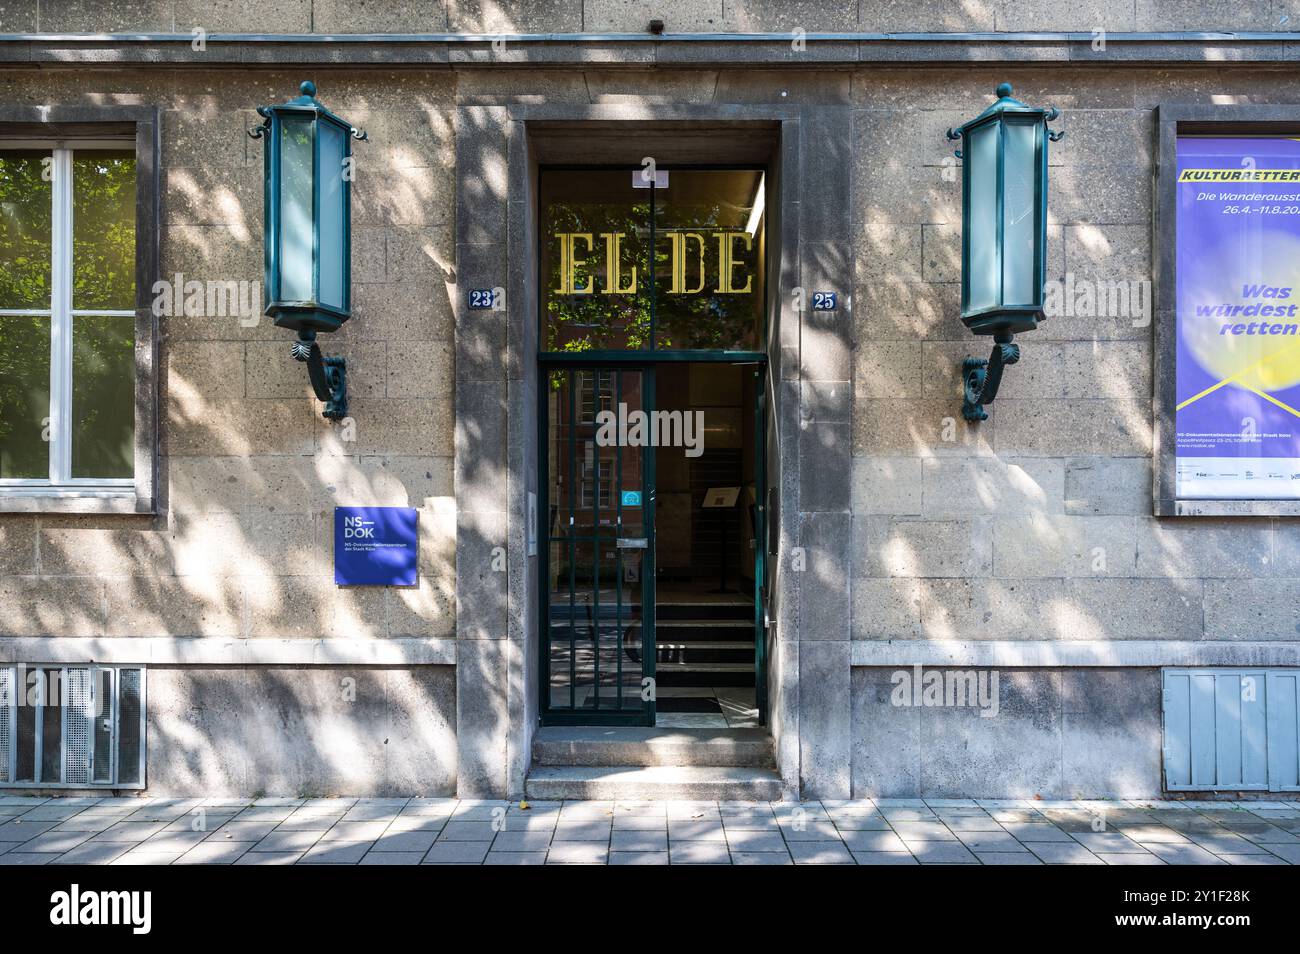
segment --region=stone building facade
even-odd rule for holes
[[[940,796],[1148,797],[1163,793],[1162,669],[1300,666],[1300,529],[1293,503],[1232,513],[1163,515],[1154,499],[1158,328],[1173,306],[1150,281],[1169,234],[1157,225],[1159,112],[1177,107],[1273,106],[1300,126],[1300,46],[1289,32],[1299,11],[1287,2],[924,3],[756,2],[337,3],[330,0],[57,4],[0,0],[0,137],[41,124],[135,123],[137,142],[156,142],[156,278],[251,282],[262,279],[262,145],[246,136],[260,105],[285,101],[309,78],[328,107],[366,130],[353,189],[353,319],[323,346],[348,360],[351,432],[322,418],[284,333],[269,322],[175,315],[147,319],[136,362],[155,432],[145,452],[153,487],[127,500],[0,496],[0,663],[140,665],[147,670],[147,792],[516,795],[525,791],[539,719],[539,568],[529,549],[529,494],[539,494],[536,169],[549,161],[761,161],[773,180],[767,351],[773,532],[765,673],[775,770],[785,797]],[[959,360],[987,349],[960,324],[961,184],[944,132],[981,112],[1003,80],[1025,101],[1062,110],[1051,161],[1048,281],[1133,282],[1146,289],[1146,313],[1053,316],[1028,336],[987,421],[969,425],[960,416]],[[418,587],[348,588],[333,584],[333,506],[410,506],[420,510]],[[897,705],[897,674],[916,666],[999,675],[999,717],[984,719],[976,708]],[[797,304],[793,289],[836,289],[839,309],[823,316]],[[504,310],[470,310],[467,289],[504,287]]]

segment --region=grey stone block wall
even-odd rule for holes
[[[302,797],[337,795],[410,796],[452,795],[456,789],[456,682],[452,666],[427,666],[408,668],[150,668],[147,674],[148,793],[207,797],[228,794]]]
[[[1049,279],[1142,280],[1150,276],[1154,105],[1173,101],[1300,104],[1294,69],[1225,64],[1168,70],[1142,65],[803,68],[620,68],[550,68],[183,70],[156,68],[0,71],[0,101],[27,105],[116,101],[163,106],[162,274],[239,280],[261,278],[260,147],[243,136],[257,104],[286,99],[309,73],[327,104],[372,133],[357,149],[355,318],[325,349],[348,357],[356,431],[348,439],[322,420],[277,330],[186,318],[163,319],[160,475],[167,507],[159,517],[0,516],[0,637],[456,638],[460,664],[443,694],[461,727],[431,750],[464,795],[518,792],[537,708],[535,562],[524,557],[526,492],[535,488],[534,297],[509,249],[528,241],[532,195],[512,188],[531,163],[511,109],[560,104],[650,118],[659,110],[757,108],[798,133],[782,141],[778,323],[771,340],[773,441],[782,463],[771,695],[779,765],[788,785],[811,797],[993,786],[943,741],[949,733],[986,753],[1014,744],[1017,788],[1066,793],[1072,778],[1093,794],[1155,791],[1159,781],[1157,669],[1007,669],[1020,702],[1002,729],[955,714],[894,711],[878,703],[879,673],[849,664],[861,642],[1295,643],[1300,537],[1294,518],[1152,518],[1151,324],[1126,318],[1054,317],[1028,336],[986,423],[962,422],[955,367],[966,354],[986,351],[959,324],[960,185],[943,130],[981,111],[1005,79],[1029,102],[1058,104],[1067,137],[1052,154]],[[421,508],[421,586],[412,590],[339,589],[330,583],[332,506],[339,503],[407,504]],[[1000,29],[998,4],[983,20],[914,5],[883,5],[878,20]],[[512,5],[453,3],[464,29],[506,30]],[[726,4],[724,22],[786,30],[785,7]],[[578,2],[528,7],[528,28],[588,22]],[[792,289],[841,291],[840,311],[817,317],[793,304]],[[466,289],[506,287],[505,312],[467,312]],[[842,6],[810,3],[809,22],[840,22]],[[1094,701],[1133,696],[1119,723]],[[1266,14],[1250,5],[1220,8],[1226,23]],[[1135,22],[1170,22],[1173,15],[1138,5]],[[638,5],[604,5],[602,17],[642,16]],[[1050,24],[1051,8],[1020,5],[1028,18]],[[106,4],[104,30],[130,6]]]
[[[912,671],[872,667],[852,669],[852,785],[854,797],[974,797],[1073,798],[1154,797],[1161,793],[1161,721],[1159,669],[995,669],[997,689],[986,696],[995,706],[914,705],[914,698],[903,692],[901,705],[895,691]]]

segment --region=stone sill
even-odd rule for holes
[[[0,664],[33,663],[138,665],[151,666],[391,666],[456,665],[456,638],[446,637],[401,637],[373,639],[256,637],[252,638],[144,636],[140,637],[0,637]]]
[[[107,514],[152,515],[157,512],[153,500],[128,489],[121,492],[103,493],[52,492],[48,493],[35,492],[17,493],[0,489],[0,514]]]
[[[1300,640],[1274,641],[1114,640],[1049,641],[977,640],[854,640],[850,648],[852,667],[896,667],[927,666],[1027,668],[1211,666],[1300,666]]]
[[[1154,516],[1161,517],[1287,517],[1300,516],[1300,500],[1194,499],[1189,498],[1168,500],[1156,498],[1154,505]]]

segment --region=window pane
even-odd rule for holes
[[[280,299],[284,301],[303,302],[314,300],[313,291],[313,121],[308,119],[286,119],[281,124],[280,233]]]
[[[763,309],[765,292],[764,174],[757,170],[670,170],[667,188],[655,188],[656,247],[655,252],[656,323],[655,346],[660,349],[762,350]]]
[[[111,151],[77,151],[73,159],[73,276],[72,301],[74,309],[133,309],[135,305],[135,235],[136,189],[134,152],[128,150]]]
[[[543,331],[542,350],[578,352],[603,349],[638,350],[649,347],[651,309],[647,251],[650,235],[650,189],[634,188],[634,175],[640,176],[640,168],[611,171],[547,171],[541,176],[541,264]]]
[[[82,315],[73,319],[72,477],[130,478],[134,471],[134,318],[129,316],[103,317]]]
[[[1043,290],[1034,288],[1036,278],[1035,251],[1038,218],[1037,214],[1037,175],[1038,169],[1036,141],[1041,123],[1034,125],[1022,122],[1007,122],[1005,130],[1004,237],[1003,280],[1003,304],[1038,304]]]
[[[49,444],[45,439],[45,422],[50,414],[50,333],[51,321],[48,317],[0,316],[0,478],[28,478],[47,479],[50,471]]]
[[[967,308],[971,311],[993,307],[1001,302],[1001,278],[997,252],[997,223],[996,219],[998,127],[996,123],[979,127],[966,137],[963,161],[971,166],[966,199],[969,210],[965,242],[970,251],[967,274],[968,292]]]
[[[0,154],[0,309],[50,308],[52,183],[42,174],[53,167],[48,163],[52,153],[45,151],[22,151],[2,150]]]
[[[320,217],[320,303],[342,309],[345,272],[347,265],[344,259],[345,237],[345,189],[343,163],[348,134],[328,121],[320,123],[322,170],[321,174],[319,207]]]

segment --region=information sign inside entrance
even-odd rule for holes
[[[718,487],[708,489],[702,507],[707,508],[730,508],[735,506],[740,492],[741,487]]]

